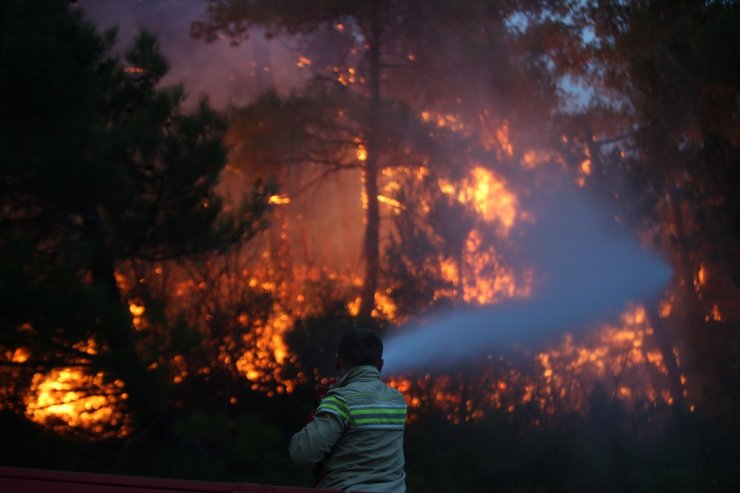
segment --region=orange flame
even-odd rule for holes
[[[356,153],[357,159],[360,161],[366,161],[367,159],[367,150],[365,146],[361,144],[357,147]]]
[[[510,129],[508,123],[504,122],[501,126],[496,129],[496,136],[498,140],[499,144],[503,150],[509,157],[513,156],[514,151],[513,146],[510,139]]]
[[[127,398],[127,394],[121,391],[124,382],[118,380],[112,383],[106,383],[102,371],[92,376],[80,369],[68,367],[51,371],[45,374],[36,374],[33,378],[31,389],[26,398],[26,415],[30,420],[48,426],[57,431],[64,432],[70,429],[91,432],[99,436],[126,436],[131,430],[129,421],[121,408],[121,402]]]
[[[502,232],[505,236],[516,223],[518,202],[516,195],[508,189],[506,183],[492,172],[479,166],[472,169],[469,177],[458,186],[446,180],[440,180],[439,185],[441,191],[446,194],[455,197],[460,203],[471,206],[485,221],[498,223],[502,228]]]
[[[268,198],[268,203],[274,205],[284,205],[292,203],[290,197],[278,195],[273,195]]]
[[[313,61],[309,58],[304,56],[300,56],[297,61],[296,64],[299,68],[301,68],[312,65]]]
[[[425,408],[434,407],[441,409],[451,422],[474,421],[483,417],[488,409],[505,409],[511,413],[520,405],[534,403],[545,412],[570,411],[583,412],[587,409],[586,400],[595,383],[600,383],[617,400],[629,406],[644,401],[651,403],[662,401],[669,404],[673,401],[664,378],[667,373],[660,350],[652,347],[650,337],[652,330],[648,323],[644,307],[638,306],[624,312],[620,325],[606,327],[584,341],[577,344],[573,336],[568,335],[560,345],[535,356],[535,361],[541,370],[540,374],[525,374],[513,368],[505,369],[503,374],[494,372],[495,364],[473,377],[443,375],[434,377],[428,374],[420,378],[400,377],[391,378],[389,383],[404,394],[410,409],[410,418],[412,423]],[[646,377],[646,371],[655,374],[653,378]]]

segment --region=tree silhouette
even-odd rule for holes
[[[34,373],[65,365],[88,365],[124,382],[128,406],[140,423],[150,423],[164,407],[161,385],[138,350],[141,335],[136,333],[116,276],[117,266],[128,260],[154,262],[183,257],[245,241],[261,228],[269,194],[265,186],[258,186],[235,213],[225,213],[215,186],[226,158],[221,139],[227,125],[203,100],[190,113],[181,109],[185,94],[181,87],[157,88],[168,67],[153,36],[143,32],[121,59],[110,54],[116,36],[113,30],[100,36],[75,8],[53,1],[33,3],[14,1],[3,3],[0,86],[2,106],[0,149],[3,235],[0,243],[2,348],[9,352],[21,349],[29,355],[10,365],[23,368],[25,386]],[[78,343],[92,339],[96,344],[95,352],[77,350]]]

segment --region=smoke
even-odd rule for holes
[[[614,222],[604,215],[603,211],[578,191],[561,188],[550,192],[539,201],[534,211],[535,222],[526,225],[521,232],[519,260],[534,267],[538,278],[532,297],[479,308],[471,308],[438,314],[427,322],[406,327],[385,341],[385,371],[392,373],[415,368],[446,367],[478,354],[503,351],[552,339],[566,332],[581,331],[616,318],[629,303],[648,299],[659,294],[670,278],[670,268],[660,258],[644,249],[627,233],[616,228]]]
[[[296,65],[295,55],[280,40],[266,40],[262,30],[254,28],[249,40],[237,47],[231,46],[228,39],[220,39],[210,44],[190,37],[191,22],[204,19],[208,3],[201,0],[151,0],[147,1],[93,0],[80,0],[79,4],[85,15],[95,23],[101,31],[113,27],[118,27],[118,42],[115,50],[121,52],[130,47],[137,35],[144,29],[157,35],[162,52],[170,63],[170,71],[162,81],[162,85],[183,84],[189,96],[186,105],[194,105],[202,95],[208,95],[211,105],[220,110],[232,105],[247,105],[268,89],[274,89],[283,94],[305,83],[310,74]]]

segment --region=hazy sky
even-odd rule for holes
[[[291,52],[284,40],[267,41],[257,32],[249,42],[237,47],[232,47],[228,40],[219,40],[210,44],[190,38],[190,24],[203,16],[207,3],[203,0],[80,0],[79,4],[83,10],[102,30],[118,25],[119,50],[128,47],[140,30],[148,30],[158,35],[163,52],[170,62],[171,70],[163,83],[183,83],[190,95],[208,94],[214,107],[222,108],[231,103],[246,103],[272,84],[283,92],[304,80],[308,74],[294,62],[298,55]]]

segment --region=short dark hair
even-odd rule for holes
[[[383,349],[383,345],[380,337],[375,331],[365,328],[356,328],[345,333],[341,338],[339,342],[339,357],[345,365],[351,368],[358,366],[368,365],[375,366],[379,365],[382,359]]]

